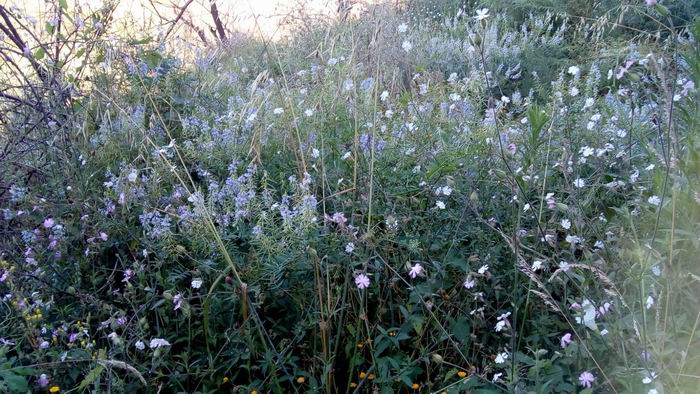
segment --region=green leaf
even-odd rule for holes
[[[16,374],[10,371],[5,371],[0,373],[0,379],[5,386],[9,389],[9,392],[26,392],[30,389],[27,381],[25,377]]]
[[[36,51],[34,55],[34,57],[36,60],[40,60],[44,58],[45,54],[43,47],[39,47]]]
[[[79,387],[78,391],[81,392],[88,386],[96,381],[100,376],[104,369],[103,365],[98,365],[98,366],[91,370],[85,377],[80,384]]]
[[[59,0],[59,7],[64,10],[66,10],[68,9],[68,5],[67,0]]]

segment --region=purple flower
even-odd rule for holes
[[[562,348],[566,348],[572,341],[572,337],[571,333],[566,333],[566,334],[562,336],[560,340],[560,344]]]
[[[55,223],[55,222],[52,218],[48,218],[44,220],[43,225],[45,228],[49,229],[53,227]]]
[[[653,6],[657,4],[657,0],[645,0],[646,6],[650,6],[649,7]]]
[[[183,300],[183,298],[181,294],[178,294],[174,296],[173,300],[174,306],[173,310],[177,310],[181,308]]]
[[[582,387],[589,388],[591,387],[593,382],[595,381],[595,377],[592,373],[588,371],[585,371],[579,375],[579,382]]]
[[[0,270],[0,283],[3,283],[7,279],[9,275],[9,271],[8,271],[1,269]]]
[[[359,290],[360,289],[364,289],[368,287],[369,287],[370,283],[369,277],[364,273],[360,273],[355,276],[355,283]]]
[[[76,341],[78,339],[79,333],[71,333],[69,337],[69,342],[72,343]]]
[[[38,382],[39,386],[43,388],[49,385],[49,379],[47,375],[45,374],[41,374],[38,380]]]

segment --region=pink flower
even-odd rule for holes
[[[572,337],[571,333],[566,333],[565,335],[561,337],[560,342],[560,344],[562,348],[566,348],[572,341]]]
[[[589,388],[591,387],[593,382],[595,381],[595,377],[592,373],[588,371],[584,371],[584,372],[580,374],[579,379],[580,384],[582,387]]]
[[[410,277],[414,279],[423,273],[423,267],[421,266],[422,265],[418,263],[411,267],[409,274]]]
[[[370,283],[369,277],[363,273],[360,273],[355,276],[355,283],[359,290],[360,289],[364,289],[368,287],[369,287]]]
[[[646,5],[650,7],[653,6],[657,4],[657,0],[645,0]]]
[[[104,232],[100,232],[99,236],[103,241],[107,241],[108,239],[108,235]]]

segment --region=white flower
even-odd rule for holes
[[[139,350],[143,350],[145,349],[145,345],[143,341],[139,340],[134,344],[135,348]]]
[[[313,116],[314,112],[312,109],[306,109],[304,112],[305,116],[309,117]]]
[[[327,65],[329,66],[333,66],[337,64],[338,63],[338,59],[336,58],[331,58],[327,61]]]
[[[569,73],[567,74],[573,75],[575,76],[580,74],[580,68],[577,66],[570,66],[567,71]]]
[[[654,304],[654,298],[652,296],[648,296],[645,303],[646,309],[650,309]]]
[[[406,23],[402,23],[397,26],[397,31],[400,33],[405,33],[407,31],[408,27]]]
[[[504,102],[502,103],[506,104],[510,103],[511,100],[506,96],[502,96],[501,98],[501,102]]]
[[[570,269],[570,265],[568,262],[564,261],[560,261],[559,266],[559,267],[561,270],[566,272],[567,271]]]
[[[380,94],[380,99],[382,102],[387,100],[386,99],[389,97],[389,92],[385,90]]]
[[[569,92],[570,96],[573,97],[577,97],[580,92],[578,88],[576,87],[572,87]]]
[[[543,262],[539,260],[537,260],[533,262],[531,268],[533,271],[537,271],[543,268]]]
[[[414,47],[413,46],[408,40],[404,40],[401,47],[402,47],[403,50],[407,52],[412,51],[410,50]]]
[[[495,331],[498,332],[502,331],[503,329],[506,325],[507,324],[505,320],[501,320],[500,322],[499,320],[495,327]]]
[[[424,269],[423,268],[421,264],[418,263],[411,267],[409,274],[410,277],[414,279],[418,276],[422,274]]]
[[[484,20],[489,17],[489,11],[487,8],[484,8],[476,10],[476,16],[474,16],[474,19],[478,20],[476,21],[480,21]]]
[[[607,329],[604,329],[600,331],[601,336],[604,336],[608,334],[609,333]]]
[[[276,115],[280,115],[284,113],[284,109],[280,107],[273,109],[273,113]]]
[[[152,350],[153,349],[170,346],[170,344],[167,340],[160,338],[154,338],[150,340],[149,346]]]
[[[203,282],[202,279],[198,278],[194,278],[191,282],[191,287],[194,289],[198,289],[202,286]]]
[[[317,159],[320,155],[320,151],[318,149],[314,148],[313,147],[311,154],[312,158]]]
[[[350,242],[351,243],[346,244],[345,248],[345,252],[349,254],[353,253],[355,247],[354,243]]]
[[[492,379],[492,382],[495,383],[499,381],[501,376],[504,374],[502,373],[498,373],[494,374],[494,375]]]
[[[566,241],[567,242],[571,244],[578,244],[582,242],[582,240],[579,236],[573,235],[567,235],[565,239]]]
[[[437,206],[435,207],[441,210],[444,210],[446,207],[445,203],[442,201],[437,201],[435,205]]]
[[[482,275],[489,269],[489,265],[483,265],[478,269],[478,273]]]
[[[347,152],[343,155],[341,159],[344,160],[346,160],[350,158],[351,156],[351,152],[347,151],[349,152]]]
[[[128,176],[128,180],[133,183],[134,182],[137,180],[138,174],[137,169],[136,171],[135,169],[131,171]]]
[[[585,180],[581,179],[582,178],[578,178],[574,181],[573,185],[577,188],[583,188],[585,185]]]
[[[584,110],[589,108],[593,106],[595,102],[595,99],[593,98],[587,98],[586,100],[583,108]]]
[[[658,394],[658,391],[655,389],[650,389],[648,392],[648,394]]]
[[[659,196],[653,195],[648,198],[648,203],[655,206],[659,206],[661,204],[661,200]]]
[[[561,223],[562,228],[569,230],[571,227],[571,223],[569,219],[562,219],[560,225]]]
[[[496,356],[495,361],[498,364],[503,364],[506,360],[508,358],[508,354],[505,352],[501,353],[500,353]]]

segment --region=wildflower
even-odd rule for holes
[[[581,373],[578,380],[579,380],[581,386],[586,388],[590,388],[595,380],[594,376],[591,372],[587,371],[583,371],[585,372]]]
[[[345,153],[341,158],[342,160],[346,160],[350,158],[351,156],[351,151],[350,153],[349,151]]]
[[[467,373],[463,371],[459,371],[457,374],[459,378],[465,378],[467,375]]]
[[[489,265],[483,265],[478,269],[478,273],[482,275],[486,273],[488,271],[489,267]]]
[[[49,392],[52,393],[58,393],[60,390],[59,386],[53,386],[49,388]]]
[[[651,7],[651,6],[655,6],[657,4],[657,0],[645,0],[645,2],[646,6]]]
[[[143,341],[139,340],[134,344],[134,345],[136,349],[141,350],[141,351],[145,349],[145,345]]]
[[[570,66],[567,71],[570,75],[576,76],[580,74],[580,68],[577,66]]]
[[[408,27],[406,23],[402,23],[397,26],[397,31],[400,33],[405,33],[407,31]]]
[[[654,298],[652,296],[648,296],[645,303],[646,309],[650,309],[654,304]]]
[[[39,346],[40,349],[44,350],[49,348],[50,344],[48,341],[44,340],[44,342],[43,340]]]
[[[565,335],[561,337],[560,341],[560,345],[562,348],[566,348],[572,341],[572,337],[571,333],[566,333]]]
[[[191,282],[191,287],[194,289],[198,289],[202,286],[203,282],[202,279],[198,278],[194,278]]]
[[[170,346],[170,344],[167,340],[160,338],[154,338],[150,340],[149,346],[152,350],[153,349]]]
[[[504,374],[502,373],[498,373],[494,374],[494,375],[492,379],[492,382],[495,383],[499,381],[501,376]]]
[[[130,279],[132,278],[134,274],[133,270],[129,269],[128,269],[124,271],[123,276],[122,282],[128,284]]]
[[[412,266],[410,270],[409,275],[411,278],[415,279],[417,276],[422,275],[424,269],[423,268],[421,264],[418,263],[413,266]]]
[[[181,308],[182,307],[183,297],[182,295],[178,293],[174,296],[173,301],[174,306],[173,310],[177,310]]]
[[[130,182],[132,183],[136,182],[138,175],[138,171],[135,169],[133,169],[129,174],[127,177]]]
[[[495,331],[497,332],[501,332],[505,327],[507,323],[505,320],[500,320],[502,321],[498,321],[495,327]]]
[[[297,383],[300,384],[304,384],[305,382],[305,377],[301,376],[299,376],[296,380]]]
[[[43,388],[49,385],[49,379],[47,375],[45,374],[41,374],[38,380],[38,382],[39,386]]]
[[[336,58],[331,58],[327,61],[327,65],[329,66],[333,66],[337,64],[338,63],[338,59]]]
[[[411,387],[412,387],[413,390],[418,390],[420,386],[419,384],[415,383],[413,383]]]
[[[475,287],[476,283],[476,281],[470,276],[466,278],[463,285],[466,289],[471,289]]]
[[[569,270],[570,269],[570,265],[568,262],[564,261],[560,261],[559,266],[560,269],[565,272]]]
[[[273,113],[276,115],[280,115],[284,113],[284,109],[280,107],[273,109]]]
[[[370,286],[370,281],[368,276],[363,273],[360,273],[356,275],[355,279],[355,283],[359,290],[365,289]]]
[[[408,40],[404,40],[401,47],[402,47],[403,50],[407,52],[411,52],[410,51],[413,47],[413,46]]]
[[[345,248],[345,252],[349,254],[352,254],[355,248],[355,247],[354,243],[350,242],[351,243],[346,244]]]
[[[506,360],[508,358],[508,354],[505,352],[497,354],[495,361],[497,364],[503,364]]]
[[[385,90],[380,94],[380,99],[382,102],[386,101],[386,100],[389,96],[389,92]]]
[[[585,180],[581,179],[582,178],[578,178],[574,181],[573,185],[577,188],[583,188],[585,185]]]
[[[313,157],[311,158],[318,159],[316,158],[320,157],[320,151],[318,149],[314,148],[313,147],[311,155]]]
[[[648,203],[655,206],[659,206],[661,203],[661,199],[657,195],[653,195],[648,198]]]
[[[571,227],[571,223],[569,219],[562,219],[560,225],[561,223],[562,228],[569,230]]]
[[[532,271],[537,271],[542,269],[543,267],[543,262],[539,260],[535,260],[532,265],[531,267]]]
[[[304,112],[305,116],[309,117],[313,116],[314,112],[312,109],[306,109]]]
[[[446,207],[445,203],[442,201],[437,201],[435,205],[437,209],[444,210]]]
[[[55,224],[55,223],[54,219],[50,218],[48,218],[44,220],[43,225],[46,229],[48,229],[52,228]]]
[[[484,20],[489,17],[489,11],[487,8],[484,8],[476,10],[476,16],[474,16],[474,19],[478,20],[476,21],[480,21]]]

